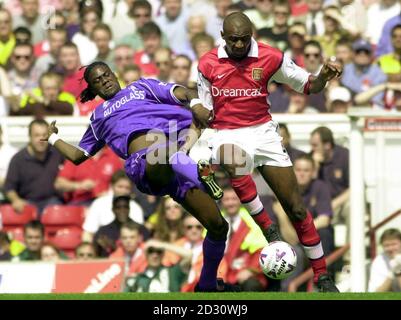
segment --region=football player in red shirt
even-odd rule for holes
[[[194,115],[201,124],[209,126],[215,130],[208,142],[212,150],[214,160],[221,164],[231,178],[231,184],[241,201],[261,228],[268,242],[280,240],[277,226],[272,223],[259,198],[255,184],[250,173],[256,167],[277,197],[293,224],[307,255],[311,262],[314,273],[314,281],[320,291],[329,292],[339,292],[328,273],[320,238],[315,228],[311,214],[306,210],[299,192],[291,161],[281,142],[278,123],[272,120],[269,110],[267,84],[272,80],[289,85],[294,90],[307,94],[320,92],[330,80],[341,75],[342,70],[340,65],[334,61],[325,62],[318,76],[312,76],[294,63],[279,50],[264,44],[256,42],[252,37],[252,23],[244,13],[234,12],[224,19],[222,36],[226,43],[208,52],[200,59],[198,67],[199,73],[198,82],[199,104],[191,103]]]

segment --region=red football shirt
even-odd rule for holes
[[[198,92],[204,106],[214,111],[214,117],[211,123],[211,128],[224,129],[231,129],[256,125],[267,122],[272,119],[269,110],[270,106],[268,98],[267,84],[272,80],[290,85],[294,90],[302,92],[307,91],[309,74],[304,70],[297,66],[279,50],[263,43],[259,43],[252,39],[251,47],[247,57],[238,62],[229,58],[223,46],[214,49],[204,55],[199,62]]]

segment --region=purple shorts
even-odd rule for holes
[[[179,178],[175,175],[171,182],[168,185],[161,189],[154,190],[146,177],[146,154],[151,151],[148,149],[143,149],[141,150],[130,155],[130,156],[125,162],[125,170],[128,176],[135,184],[140,191],[146,194],[154,195],[159,196],[170,195],[176,202],[182,203],[185,198],[186,193],[193,188],[198,188],[202,189],[201,182],[196,182],[186,179]]]

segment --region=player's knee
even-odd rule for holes
[[[208,229],[208,233],[210,233],[213,238],[217,240],[222,240],[226,239],[229,228],[228,224],[225,219],[222,218],[217,221],[209,225],[211,226]]]
[[[290,212],[290,219],[293,221],[303,221],[306,217],[307,213],[305,207],[302,205],[301,204],[293,206]]]

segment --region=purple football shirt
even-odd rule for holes
[[[119,156],[124,159],[128,159],[128,144],[132,136],[137,133],[146,132],[150,130],[162,132],[169,136],[189,127],[192,122],[192,115],[190,111],[181,107],[182,103],[174,96],[173,91],[176,86],[175,84],[162,82],[152,79],[142,79],[143,78],[129,85],[116,94],[113,98],[106,101],[97,107],[94,111],[90,119],[90,125],[79,143],[79,147],[88,156],[94,155],[98,151],[106,144]]]

